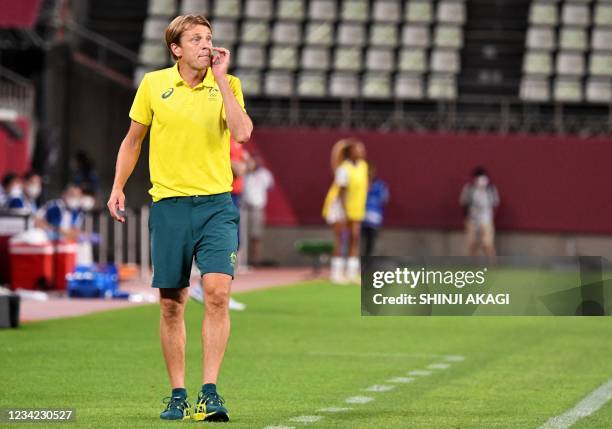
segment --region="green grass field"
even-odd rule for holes
[[[262,428],[270,426],[337,428],[513,428],[537,428],[551,417],[563,413],[610,378],[612,367],[609,318],[495,317],[360,317],[359,287],[338,287],[320,281],[248,293],[236,296],[249,306],[245,313],[232,313],[232,335],[218,387],[230,410],[232,428]],[[161,399],[170,393],[158,339],[158,306],[152,305],[95,314],[90,316],[26,324],[18,330],[0,331],[0,408],[47,407],[68,407],[77,409],[77,422],[66,427],[124,427],[128,428],[173,427],[190,423],[160,421]],[[200,386],[200,324],[202,306],[190,301],[187,312],[188,345],[187,356],[187,387],[193,399]],[[577,423],[576,428],[612,428],[612,402]],[[407,372],[446,362],[451,365],[448,369],[435,369],[430,376],[416,376],[412,383],[386,383],[392,377],[408,377]],[[306,425],[290,421],[298,416],[324,416],[320,421]],[[346,397],[365,396],[375,399],[367,404],[346,404]],[[383,392],[365,392],[367,386],[394,384],[394,390]],[[316,411],[326,407],[349,407],[353,409],[336,413]],[[45,424],[10,424],[5,427],[40,428]],[[463,361],[447,362],[447,355],[465,356]]]

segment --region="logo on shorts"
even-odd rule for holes
[[[229,257],[230,261],[230,263],[232,266],[233,267],[235,266],[237,257],[236,252],[232,252]]]
[[[170,88],[164,92],[161,96],[164,100],[165,99],[169,98],[172,94],[174,90],[174,88]]]

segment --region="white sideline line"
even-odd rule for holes
[[[326,407],[328,408],[323,408],[316,411],[319,412],[328,412],[332,413],[349,411],[353,409],[349,407]]]
[[[449,356],[445,356],[445,360],[449,362],[458,362],[466,360],[464,356],[456,355],[447,355]]]
[[[537,429],[565,429],[570,427],[580,419],[591,415],[601,408],[605,404],[612,399],[612,379],[611,379],[589,394],[571,409],[560,415],[551,418],[544,424]]]
[[[267,426],[262,429],[297,429],[293,426]]]
[[[307,424],[310,423],[314,423],[322,419],[324,417],[320,416],[304,415],[305,416],[300,416],[288,419],[290,420],[288,421],[299,423],[303,423]]]
[[[429,369],[444,370],[449,368],[450,366],[450,364],[443,363],[440,363],[436,364],[432,364],[426,367]]]
[[[407,374],[411,376],[427,376],[431,375],[432,372],[427,370],[412,370],[414,371],[409,371]]]
[[[374,400],[375,399],[371,397],[361,396],[354,396],[346,399],[345,402],[351,404],[364,404],[370,402]]]
[[[433,354],[404,353],[388,353],[366,352],[310,352],[307,354],[317,356],[327,356],[350,357],[377,357],[400,358],[442,358],[447,359],[454,356],[439,355]]]
[[[392,383],[409,383],[414,381],[415,379],[412,377],[395,377],[388,380],[387,381],[387,382]]]
[[[375,392],[384,392],[392,390],[396,387],[395,386],[389,385],[373,385],[365,389],[363,389],[364,391]]]

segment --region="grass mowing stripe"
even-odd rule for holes
[[[588,395],[571,409],[561,415],[551,418],[543,425],[538,428],[541,429],[566,429],[572,426],[580,419],[591,415],[600,409],[605,404],[612,399],[612,380],[609,380]]]

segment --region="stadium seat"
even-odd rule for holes
[[[287,97],[293,95],[294,83],[293,75],[291,72],[281,71],[270,71],[266,73],[264,88],[265,94],[269,96],[280,96]]]
[[[330,66],[330,56],[328,48],[322,47],[312,47],[308,46],[303,48],[301,55],[301,68],[305,70],[316,70],[327,71]]]
[[[592,33],[591,46],[592,50],[603,50],[612,51],[612,28],[594,28]]]
[[[449,100],[456,99],[457,95],[457,90],[455,78],[449,75],[441,75],[433,74],[429,76],[427,90],[427,96],[432,99]]]
[[[192,14],[208,16],[210,10],[209,7],[209,0],[183,0],[179,3],[181,3],[181,14]]]
[[[369,6],[369,2],[366,0],[343,0],[341,8],[341,20],[344,22],[348,21],[361,22],[365,22],[368,20]]]
[[[273,12],[273,0],[246,0],[245,11],[245,17],[250,18],[268,20],[272,18]]]
[[[460,65],[459,52],[452,50],[443,50],[437,49],[432,52],[430,60],[430,69],[434,72],[456,74],[460,71]]]
[[[360,48],[348,47],[336,47],[334,55],[334,69],[337,70],[356,71],[360,71],[362,67],[362,51]]]
[[[369,71],[377,71],[392,72],[395,66],[394,63],[394,54],[393,50],[389,49],[375,48],[369,48],[366,54],[366,69]]]
[[[211,24],[213,29],[215,45],[232,44],[237,41],[238,33],[238,29],[236,20],[224,19],[215,19]]]
[[[297,94],[303,97],[324,97],[327,92],[327,85],[325,73],[317,72],[302,72],[298,75]]]
[[[523,66],[523,71],[528,74],[532,74],[549,75],[552,73],[552,61],[551,54],[547,52],[540,52],[528,51],[525,55]]]
[[[587,51],[587,33],[585,29],[581,28],[563,27],[560,31],[560,48],[564,50],[568,50]]]
[[[261,73],[256,70],[241,69],[237,69],[233,74],[239,78],[241,82],[242,90],[245,96],[255,96],[260,95],[262,91],[261,78]]]
[[[585,66],[584,57],[582,53],[565,52],[558,52],[556,60],[556,73],[559,75],[582,76],[585,71]]]
[[[437,12],[437,22],[443,23],[464,24],[466,18],[465,7],[465,3],[460,0],[442,0],[438,3]]]
[[[304,0],[284,0],[278,2],[276,9],[276,15],[278,19],[289,20],[296,20],[300,21],[304,19],[304,15],[305,9],[304,4]]]
[[[269,56],[269,64],[270,68],[274,69],[293,70],[297,69],[298,63],[298,58],[297,49],[295,46],[287,45],[276,45],[271,48]]]
[[[366,73],[363,78],[362,83],[362,95],[364,98],[375,99],[388,99],[392,96],[390,75],[385,73]]]
[[[330,94],[335,97],[344,98],[355,98],[359,96],[359,78],[357,74],[343,73],[332,73],[330,80]]]
[[[429,30],[428,26],[416,24],[404,24],[402,32],[402,45],[404,46],[425,48],[430,46],[430,39]]]
[[[544,78],[540,76],[524,76],[521,83],[520,93],[520,97],[522,100],[536,102],[546,102],[550,100],[550,86],[547,78]]]
[[[240,17],[241,9],[240,0],[223,0],[221,1],[214,1],[214,7],[213,14],[215,18],[220,17],[232,18],[236,18]]]
[[[590,13],[588,4],[565,3],[564,2],[562,12],[562,23],[565,25],[569,25],[585,27],[590,24]]]
[[[598,2],[595,7],[594,20],[596,25],[601,26],[612,26],[612,3]]]
[[[380,0],[373,2],[373,14],[374,21],[383,22],[394,23],[398,22],[401,18],[401,5],[399,0]]]
[[[357,23],[349,23],[343,22],[339,24],[337,31],[336,43],[339,45],[348,46],[361,46],[365,45],[366,39],[366,35],[365,26],[361,24]]]
[[[175,0],[150,0],[148,4],[148,16],[155,16],[174,17],[177,11],[176,6]]]
[[[412,49],[402,49],[399,54],[398,70],[402,72],[426,72],[427,70],[426,54],[424,50],[411,48]]]
[[[336,18],[336,4],[335,0],[311,0],[309,3],[309,11],[308,16],[310,20],[330,21],[334,21]]]
[[[405,12],[405,21],[410,22],[427,23],[431,23],[433,19],[433,8],[432,4],[430,0],[418,0],[416,1],[412,0],[406,3]]]
[[[434,45],[437,47],[460,48],[463,44],[463,39],[462,28],[457,26],[449,25],[437,25],[434,30]]]
[[[586,86],[586,97],[587,101],[594,103],[603,103],[607,104],[612,103],[612,82],[610,79],[592,78],[588,78]]]
[[[530,49],[546,50],[550,51],[555,49],[556,45],[555,40],[555,32],[553,27],[529,27],[526,38],[526,46]]]
[[[333,27],[331,23],[325,22],[308,22],[306,29],[306,43],[310,45],[316,45],[331,46],[333,43]]]
[[[164,37],[164,32],[170,21],[169,18],[165,17],[156,16],[154,17],[149,17],[145,20],[143,32],[143,38],[146,40],[151,40],[158,41]]]
[[[529,17],[529,23],[539,25],[557,25],[558,21],[557,9],[557,5],[553,3],[541,1],[536,1],[531,4],[530,12]]]
[[[241,41],[242,43],[255,44],[260,44],[264,45],[268,43],[270,39],[270,31],[268,23],[266,21],[252,20],[242,22]]]
[[[420,75],[404,74],[398,74],[395,79],[394,96],[399,99],[422,99],[424,96],[423,79]]]
[[[398,43],[398,39],[397,28],[395,25],[383,24],[373,24],[370,28],[369,44],[373,46],[396,47]]]
[[[612,76],[612,53],[605,53],[593,52],[590,56],[590,62],[589,71],[592,76]]]
[[[554,97],[555,101],[566,102],[578,102],[582,101],[582,85],[579,79],[575,78],[575,79],[559,77],[555,79],[554,88]]]
[[[266,66],[266,52],[264,47],[260,45],[253,45],[241,44],[238,48],[236,58],[236,63],[239,68],[261,69]]]
[[[288,44],[292,44],[296,45],[301,42],[301,27],[299,23],[290,21],[277,21],[274,26],[273,31],[272,40],[276,43]]]
[[[164,66],[168,64],[170,56],[167,46],[160,40],[154,41],[148,41],[144,40],[140,47],[139,54],[139,62],[144,65],[152,66],[156,67],[160,66]]]

